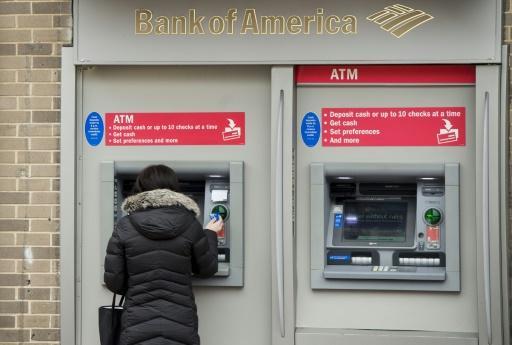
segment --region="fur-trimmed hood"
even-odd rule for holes
[[[182,206],[191,211],[196,215],[196,217],[200,215],[200,210],[197,204],[190,198],[183,194],[166,189],[155,189],[157,190],[146,191],[126,198],[122,205],[122,210],[129,214],[134,212],[150,208],[158,208],[174,206]]]
[[[166,240],[174,238],[185,232],[193,223],[200,214],[199,208],[193,200],[183,194],[164,189],[158,189],[137,194],[130,197],[125,200],[122,206],[123,210],[129,214],[122,223],[126,225],[126,219],[142,235],[153,240]]]

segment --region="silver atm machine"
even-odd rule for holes
[[[176,172],[179,182],[179,191],[193,199],[202,211],[198,219],[201,224],[205,224],[210,220],[210,216],[222,217],[225,223],[225,229],[218,234],[218,271],[213,279],[196,279],[194,284],[204,286],[243,286],[244,275],[243,270],[243,198],[243,162],[207,162],[193,161],[189,162],[177,161],[164,162],[152,161],[116,161],[101,163],[102,182],[101,217],[104,226],[101,256],[103,259],[110,233],[107,229],[111,228],[124,214],[121,208],[123,200],[131,194],[137,173],[147,166],[153,164],[166,164]]]
[[[323,234],[312,233],[312,264],[311,285],[313,289],[409,290],[424,291],[460,291],[459,222],[459,165],[455,163],[437,164],[387,164],[313,163],[311,167],[311,215],[320,215],[311,219],[313,229],[324,229]],[[321,254],[321,269],[316,268]],[[325,244],[323,248],[317,241]]]

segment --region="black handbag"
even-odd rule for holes
[[[99,313],[99,321],[100,343],[102,345],[118,345],[121,329],[121,317],[124,310],[123,306],[124,298],[126,297],[122,296],[117,306],[116,304],[116,294],[113,295],[112,305],[100,306],[98,311]]]

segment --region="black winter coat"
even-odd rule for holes
[[[196,218],[200,211],[194,201],[182,194],[166,190],[155,190],[135,195],[126,199],[122,208],[130,214],[120,219],[109,242],[106,255],[104,280],[107,286],[112,292],[126,295],[125,310],[122,319],[120,345],[199,345],[197,310],[191,284],[191,273],[201,277],[210,277],[217,272],[217,235],[212,230],[204,230]]]

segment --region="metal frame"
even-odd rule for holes
[[[453,345],[478,345],[477,335],[473,333],[441,332],[415,331],[398,331],[366,330],[328,329],[302,328],[297,330],[297,338],[296,345],[308,345],[312,344],[319,345],[345,344],[356,345]]]
[[[510,100],[509,95],[509,50],[508,45],[504,45],[502,51],[501,80],[501,95],[500,126],[501,130],[500,137],[500,189],[501,193],[500,198],[501,247],[502,277],[502,285],[503,325],[503,344],[510,344],[510,304],[509,295],[510,291],[509,272],[509,264],[510,256],[508,252],[510,221],[509,195],[510,185],[510,171],[508,161],[508,156],[510,148],[509,143],[509,104]]]
[[[271,184],[270,188],[271,202],[271,223],[272,231],[271,236],[272,258],[272,345],[293,345],[295,337],[295,263],[294,197],[295,171],[293,167],[294,163],[295,127],[295,103],[294,70],[293,66],[272,67],[271,78],[271,147],[273,151],[271,155]],[[292,129],[291,134],[287,129]]]
[[[65,47],[62,52],[61,158],[61,286],[61,342],[67,344],[77,344],[80,340],[80,308],[82,283],[80,279],[80,264],[82,259],[80,235],[76,233],[76,224],[81,221],[80,202],[82,191],[76,182],[81,170],[81,142],[76,133],[81,130],[82,124],[76,122],[76,112],[82,107],[81,98],[82,79],[80,71],[75,64],[75,48]],[[499,111],[494,109],[495,113],[501,113],[496,123],[500,130],[500,135],[493,144],[496,149],[491,160],[496,166],[496,182],[492,185],[499,199],[496,222],[501,228],[501,232],[491,239],[498,251],[497,261],[499,269],[494,272],[498,277],[496,285],[490,287],[500,293],[493,295],[492,304],[501,306],[493,314],[492,325],[497,328],[497,334],[502,334],[503,342],[495,335],[492,345],[505,344],[509,343],[508,286],[507,248],[508,228],[508,193],[509,179],[507,162],[508,144],[508,105],[507,62],[508,52],[505,47],[501,57],[504,66],[479,66],[477,82],[477,109],[481,109],[482,99],[478,94],[485,87],[482,83],[496,89],[499,82],[502,89],[491,97],[491,104],[500,105]],[[283,229],[284,257],[284,321],[285,337],[280,337],[277,320],[273,314],[273,344],[295,344],[295,283],[294,252],[295,244],[293,214],[294,210],[293,179],[284,179],[283,184],[284,225]],[[272,91],[285,88],[285,103],[283,123],[284,128],[293,128],[292,134],[285,133],[283,139],[283,176],[293,176],[295,134],[294,125],[294,87],[289,84],[293,81],[293,67],[283,66],[273,68]],[[480,343],[487,343],[484,322],[480,322]],[[273,93],[272,100],[273,125],[276,112],[276,97]],[[376,64],[390,61],[365,61],[364,63]],[[273,306],[276,307],[274,283],[273,285]],[[151,65],[151,62],[139,62],[131,64]],[[78,36],[74,35],[75,45],[78,44]],[[305,329],[298,329],[297,334],[304,333]],[[483,310],[480,297],[479,313]],[[501,6],[498,10],[501,19]],[[414,64],[419,61],[407,61]],[[469,61],[453,61],[464,63]],[[308,61],[304,63],[319,63]],[[359,63],[363,61],[353,61]]]
[[[476,245],[478,284],[479,344],[502,345],[504,331],[503,327],[504,315],[508,308],[503,306],[502,296],[503,292],[502,272],[503,266],[501,235],[499,229],[502,222],[501,184],[500,139],[500,85],[501,73],[499,65],[477,66],[476,100],[476,211],[477,230]],[[487,117],[487,136],[485,133]]]
[[[76,197],[75,193],[76,187],[76,162],[75,158],[76,126],[76,90],[75,67],[73,63],[73,48],[62,47],[61,115],[61,145],[60,186],[61,190],[60,197],[60,263],[60,276],[61,300],[60,313],[61,317],[60,336],[62,344],[74,344],[76,333],[76,298],[75,284],[80,284],[76,279],[75,269],[76,265],[75,259],[76,239]]]

